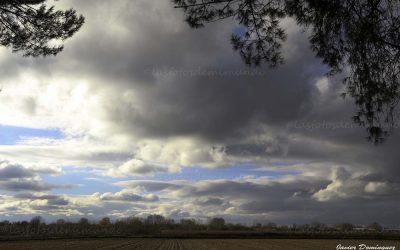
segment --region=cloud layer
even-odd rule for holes
[[[64,138],[23,137],[14,145],[0,145],[0,189],[5,192],[0,215],[14,217],[40,213],[45,215],[100,216],[111,213],[114,217],[158,212],[173,217],[194,217],[225,216],[233,221],[250,222],[255,219],[274,220],[282,223],[347,220],[362,223],[374,220],[393,225],[400,225],[396,215],[399,211],[399,156],[397,152],[399,137],[397,132],[383,145],[376,147],[365,141],[366,132],[350,122],[354,109],[352,100],[341,100],[341,76],[325,78],[326,69],[308,48],[307,35],[290,19],[284,20],[284,26],[289,36],[284,48],[286,64],[277,69],[248,69],[229,45],[229,34],[237,27],[232,20],[211,24],[201,30],[191,30],[183,21],[183,14],[168,1],[157,2],[143,1],[79,1],[71,0],[56,4],[62,7],[72,6],[86,16],[87,23],[78,34],[66,43],[65,51],[55,58],[28,59],[0,48],[0,71],[4,77],[0,81],[3,90],[0,95],[0,125],[59,130]],[[42,176],[67,174],[67,167],[89,172],[100,178],[111,178],[120,191],[101,190],[89,194],[79,193],[79,187],[47,183]],[[253,176],[238,176],[233,179],[195,181],[181,174],[185,168],[223,169],[246,165],[258,173]],[[37,192],[49,192],[55,189],[62,189],[58,195]],[[379,207],[387,208],[383,214]],[[36,165],[43,168],[24,167]]]

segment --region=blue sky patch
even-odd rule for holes
[[[60,130],[54,129],[37,129],[20,127],[0,125],[0,145],[14,145],[18,143],[22,138],[27,137],[39,137],[55,139],[61,139],[65,136],[63,134]]]
[[[107,177],[99,176],[94,173],[89,173],[94,170],[90,168],[83,168],[78,171],[74,171],[70,168],[65,169],[64,167],[65,174],[60,176],[42,176],[43,180],[50,183],[61,183],[67,185],[72,185],[72,189],[65,189],[61,192],[54,190],[54,193],[62,193],[72,195],[90,195],[96,192],[104,193],[107,192],[118,192],[122,188],[114,185],[115,179]]]

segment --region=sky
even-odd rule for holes
[[[350,122],[356,109],[351,98],[344,99],[339,95],[346,89],[342,83],[343,75],[326,77],[327,69],[310,49],[306,32],[290,19],[285,19],[282,24],[289,37],[282,49],[285,63],[276,69],[246,67],[229,42],[231,33],[241,31],[233,19],[212,23],[201,29],[193,30],[185,23],[182,11],[174,8],[171,1],[121,0],[65,0],[50,3],[60,8],[72,7],[86,17],[86,23],[79,32],[66,42],[64,51],[56,57],[27,58],[4,47],[0,48],[0,176],[0,220],[20,220],[39,215],[50,221],[59,218],[74,220],[84,217],[94,220],[107,216],[116,219],[131,216],[145,216],[156,213],[173,219],[192,218],[203,220],[214,217],[224,217],[227,221],[249,224],[268,221],[283,224],[320,222],[327,223],[349,222],[359,224],[378,222],[389,227],[400,227],[400,178],[399,131],[395,132],[383,145],[375,146],[366,140],[366,131]]]

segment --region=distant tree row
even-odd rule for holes
[[[365,226],[359,226],[349,223],[342,223],[331,225],[323,224],[325,223],[313,222],[315,223],[299,225],[295,224],[288,226],[287,225],[279,226],[274,223],[267,223],[263,225],[258,222],[253,228],[264,230],[277,231],[282,231],[303,232],[356,232],[365,231],[382,232],[385,228],[376,222],[369,224]]]
[[[252,226],[246,226],[239,224],[226,223],[223,218],[215,218],[209,219],[207,223],[200,222],[193,219],[182,219],[178,222],[160,215],[150,215],[145,218],[131,217],[112,221],[109,217],[105,217],[98,221],[91,221],[85,217],[75,222],[71,222],[61,219],[51,223],[46,223],[42,217],[36,216],[29,221],[22,221],[14,222],[4,221],[0,222],[0,237],[47,237],[94,236],[98,237],[105,236],[131,236],[154,235],[160,234],[164,231],[179,233],[180,232],[196,231],[200,232],[205,231],[211,232],[220,231],[262,232],[293,233],[341,233],[362,232],[360,231],[379,233],[385,229],[378,223],[373,223],[365,227],[361,227],[346,223],[334,225],[328,225],[320,223],[305,224],[303,225],[279,226],[274,223],[265,223],[267,224],[256,223]]]

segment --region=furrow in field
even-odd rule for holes
[[[141,242],[145,241],[142,239],[140,240],[136,239],[134,240],[124,240],[121,242],[120,242],[117,244],[109,246],[105,246],[101,248],[98,248],[98,250],[109,250],[126,249],[134,249],[137,247],[135,246],[140,246]]]

